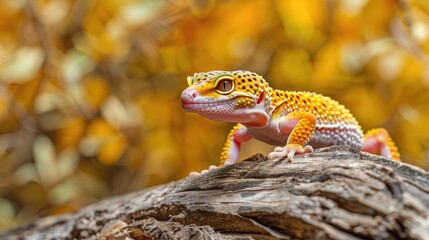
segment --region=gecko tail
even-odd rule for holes
[[[367,152],[374,154],[378,154],[385,157],[400,161],[400,155],[398,150],[390,136],[387,131],[383,128],[377,128],[368,131],[365,135],[363,144],[362,151]]]

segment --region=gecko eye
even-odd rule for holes
[[[234,85],[233,81],[229,79],[224,79],[219,81],[216,87],[216,90],[221,94],[227,94],[231,92],[232,92]]]

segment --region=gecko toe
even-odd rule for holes
[[[268,157],[269,160],[275,160],[284,159],[287,155],[287,149],[282,148],[282,151],[274,151],[269,154]]]
[[[209,171],[217,169],[218,167],[214,165],[211,165],[208,169]]]
[[[292,162],[293,160],[294,155],[295,157],[295,151],[290,151],[287,155],[288,160]]]
[[[280,152],[284,151],[284,148],[282,147],[277,147],[272,151],[275,152]]]
[[[213,165],[212,165],[207,169],[203,170],[200,172],[193,171],[189,173],[189,177],[198,176],[202,174],[208,173],[209,172],[213,170],[218,168],[217,166]]]
[[[193,172],[190,172],[188,177],[192,177],[197,176],[202,174],[200,173],[195,171],[191,171]]]
[[[272,152],[268,155],[268,159],[271,160],[275,160],[287,158],[289,161],[293,161],[294,155],[299,154],[308,153],[313,151],[312,147],[308,145],[304,147],[294,144],[290,144],[282,148],[280,147],[276,147],[273,152]]]

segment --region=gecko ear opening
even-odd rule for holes
[[[260,104],[262,101],[264,97],[264,91],[262,91],[259,96],[257,100],[257,104]]]

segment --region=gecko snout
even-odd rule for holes
[[[198,95],[198,94],[195,89],[190,88],[188,88],[184,90],[181,95],[181,99],[182,105],[190,104],[194,102]]]

